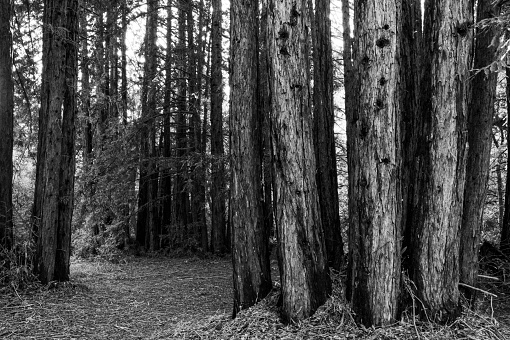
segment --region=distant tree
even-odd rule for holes
[[[401,117],[399,89],[400,66],[399,61],[401,23],[400,17],[402,2],[398,0],[386,0],[375,2],[356,2],[355,9],[354,67],[356,72],[354,110],[352,118],[353,129],[352,138],[350,145],[353,159],[352,166],[349,170],[350,181],[354,183],[350,198],[352,206],[349,231],[350,291],[353,308],[359,321],[368,326],[387,324],[397,319],[400,282],[401,226],[402,206],[400,180],[401,166],[401,135],[400,131]]]
[[[221,0],[212,0],[211,55],[211,153],[213,157],[212,170],[211,197],[211,221],[212,225],[211,234],[211,251],[215,253],[224,253],[226,249],[225,195],[225,179],[224,174],[225,170],[223,160],[224,153],[223,126],[223,112],[222,108],[223,102],[222,56],[222,4]]]
[[[287,0],[280,1],[270,0],[268,4],[268,44],[271,98],[271,132],[273,147],[274,188],[276,195],[276,212],[275,216],[278,238],[278,246],[282,291],[282,315],[285,321],[298,321],[309,316],[321,305],[325,302],[331,291],[331,281],[329,276],[315,175],[316,168],[312,137],[312,128],[310,98],[309,27],[310,23],[306,0],[293,1]]]
[[[149,0],[147,3],[147,10],[145,46],[145,53],[144,76],[142,87],[142,95],[141,99],[142,109],[142,124],[140,146],[140,172],[138,206],[138,212],[136,240],[141,245],[146,247],[146,249],[155,250],[159,250],[159,238],[160,232],[157,206],[158,180],[158,174],[155,162],[156,152],[156,130],[155,132],[156,98],[157,85],[156,83],[157,61],[157,44],[158,12],[159,0]]]
[[[471,58],[473,35],[472,31],[473,15],[472,1],[466,0],[431,0],[425,2],[424,27],[424,38],[420,68],[423,76],[420,86],[421,96],[421,120],[418,126],[418,148],[415,158],[414,174],[416,174],[412,208],[412,250],[411,276],[417,288],[418,297],[424,306],[423,312],[431,320],[444,322],[456,317],[460,312],[458,282],[459,284],[459,245],[463,206],[465,176],[467,135],[466,130],[467,115],[468,81]]]
[[[43,65],[41,99],[41,108],[39,120],[39,139],[36,172],[36,186],[33,216],[37,237],[36,272],[43,283],[55,280],[64,281],[69,280],[70,258],[71,223],[73,209],[74,185],[74,156],[76,103],[78,24],[78,1],[45,0],[44,5],[43,30]]]
[[[468,119],[467,123],[469,147],[468,151],[466,173],[466,184],[464,198],[463,216],[460,241],[460,281],[471,286],[476,286],[478,275],[478,255],[481,236],[481,230],[490,165],[490,155],[492,139],[493,118],[495,114],[494,103],[495,105],[497,78],[498,74],[494,72],[487,74],[482,71],[476,71],[488,66],[496,59],[497,45],[492,43],[498,32],[493,28],[483,29],[477,29],[474,60],[474,72],[477,72],[471,82],[471,98],[468,108]],[[477,22],[491,17],[495,14],[491,0],[478,0],[477,5]],[[467,297],[475,297],[475,291],[466,288],[465,293]]]
[[[0,41],[3,41],[0,45],[0,160],[0,246],[10,249],[13,243],[13,205],[12,201],[13,187],[13,120],[14,98],[14,85],[12,75],[12,38],[10,26],[12,9],[10,0],[0,0]]]
[[[317,182],[322,223],[323,223],[327,256],[329,265],[336,270],[340,270],[343,261],[343,243],[341,232],[339,210],[338,183],[334,128],[335,120],[333,101],[333,69],[331,35],[330,0],[315,1],[315,12],[313,24],[314,47],[313,51],[314,71],[313,93],[314,113],[314,141],[317,170]]]
[[[258,104],[258,17],[258,4],[249,0],[233,0],[231,4],[231,31],[230,70],[231,106],[230,120],[231,162],[232,176],[230,192],[232,232],[232,252],[234,291],[234,316],[242,309],[250,307],[265,297],[272,288],[269,257],[269,233],[264,220],[262,200],[262,135]]]

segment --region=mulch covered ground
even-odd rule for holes
[[[362,328],[354,323],[352,313],[343,299],[341,276],[336,274],[333,295],[310,319],[294,325],[285,325],[280,322],[277,305],[278,293],[277,288],[261,304],[240,313],[235,320],[231,320],[232,297],[231,258],[142,258],[128,257],[115,264],[104,261],[73,260],[71,271],[71,281],[22,291],[11,289],[0,291],[0,339],[236,339],[429,339],[434,340],[445,339],[510,339],[510,287],[505,275],[496,284],[490,276],[482,286],[485,291],[493,293],[497,298],[485,294],[479,301],[476,313],[465,308],[462,318],[449,325],[441,326],[416,320],[411,313],[405,314],[401,321],[384,328]],[[272,263],[274,279],[277,279],[276,263]]]
[[[119,264],[78,260],[73,262],[71,268],[71,279],[69,283],[40,288],[31,292],[8,295],[0,295],[0,339],[143,339],[149,337],[153,332],[170,327],[178,321],[198,321],[215,314],[230,313],[232,304],[230,259],[208,259],[130,258]]]

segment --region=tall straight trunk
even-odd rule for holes
[[[500,247],[505,254],[510,255],[510,181],[508,180],[510,177],[510,166],[507,165],[507,178],[505,188],[504,211],[503,218],[503,222],[501,228]],[[506,68],[506,93],[507,117],[510,112],[510,69]],[[510,128],[510,124],[507,124],[507,143],[509,139],[510,140],[509,136]],[[507,158],[510,159],[510,157]]]
[[[167,0],[166,42],[167,43],[165,61],[165,80],[163,122],[163,157],[166,159],[170,159],[171,155],[171,149],[172,145],[171,140],[171,123],[172,113],[171,115],[172,101],[171,95],[172,87],[172,64],[173,60],[172,55],[172,8],[173,0]],[[162,219],[161,223],[162,233],[166,234],[170,229],[171,222],[172,192],[172,184],[171,169],[167,168],[162,171],[161,186],[161,190],[162,202],[161,206],[162,214]]]
[[[310,98],[309,30],[310,24],[306,0],[293,1],[287,0],[281,1],[269,0],[268,41],[271,99],[271,133],[273,144],[274,189],[276,193],[276,213],[275,217],[278,236],[278,248],[280,259],[280,272],[282,288],[282,316],[285,321],[298,321],[309,316],[321,305],[325,302],[331,290],[331,282],[328,271],[315,175],[316,168],[312,137]]]
[[[402,1],[402,28],[400,36],[400,64],[401,69],[400,74],[401,78],[400,85],[400,108],[402,113],[401,121],[402,159],[401,178],[402,200],[402,214],[403,256],[402,261],[403,269],[410,271],[412,247],[411,242],[412,228],[412,201],[408,198],[413,196],[414,180],[414,173],[413,168],[417,146],[417,135],[416,130],[420,116],[418,115],[419,109],[420,55],[420,48],[422,35],[421,8],[421,0],[409,0],[407,1]]]
[[[71,230],[74,202],[75,147],[75,139],[76,133],[75,122],[77,114],[77,95],[78,47],[77,43],[79,40],[78,27],[78,13],[79,9],[78,0],[67,1],[66,11],[66,18],[67,38],[65,46],[66,51],[65,64],[65,75],[62,124],[61,154],[59,175],[60,177],[58,211],[59,212],[57,230],[57,243],[54,279],[60,281],[68,281],[70,273]]]
[[[12,198],[13,176],[13,128],[14,88],[12,74],[12,37],[10,29],[11,5],[11,0],[0,0],[0,41],[3,41],[0,45],[0,158],[2,161],[0,163],[0,246],[10,250],[13,244],[13,207]]]
[[[36,171],[36,195],[34,205],[34,220],[38,222],[37,250],[35,270],[43,284],[53,280],[69,280],[70,239],[73,196],[74,158],[74,130],[76,74],[77,12],[77,1],[73,0],[68,5],[67,1],[47,0],[44,3],[43,30],[43,64],[39,134],[38,161]],[[64,27],[66,34],[59,34],[50,27]]]
[[[492,141],[492,130],[494,111],[494,106],[496,95],[497,73],[491,73],[487,75],[483,72],[479,72],[471,81],[471,97],[468,109],[468,141],[469,147],[467,159],[463,214],[460,242],[460,281],[472,286],[476,285],[478,274],[478,253],[481,236],[481,229],[487,184],[489,178],[490,156]],[[479,69],[488,65],[495,59],[497,50],[496,46],[490,46],[497,32],[493,29],[477,31],[474,61],[474,69]],[[477,9],[477,21],[491,17],[494,13],[490,0],[478,0]],[[466,297],[474,297],[474,291],[465,289]]]
[[[268,13],[266,0],[262,6],[262,12],[260,16],[259,31],[259,49],[260,53],[259,62],[259,96],[258,100],[259,118],[262,122],[262,127],[261,131],[262,137],[262,150],[263,154],[262,165],[263,180],[264,220],[266,230],[271,234],[274,230],[273,199],[272,185],[273,181],[272,170],[272,152],[271,141],[270,118],[270,93],[269,84],[268,61],[267,36]]]
[[[122,0],[122,5],[121,9],[122,13],[121,24],[122,22],[121,45],[121,103],[122,121],[123,125],[127,125],[127,121],[128,117],[127,115],[128,109],[127,70],[127,45],[126,37],[128,25],[127,18],[128,7],[127,0]]]
[[[401,21],[399,15],[402,5],[399,0],[385,0],[368,4],[356,3],[354,20],[356,29],[354,59],[357,77],[355,88],[358,94],[356,99],[353,120],[354,130],[352,144],[353,167],[348,170],[354,184],[351,198],[354,209],[350,229],[350,271],[351,299],[356,316],[366,326],[387,324],[397,319],[400,278],[400,246],[402,207],[400,180],[401,167],[400,98],[399,84],[400,72],[399,62]]]
[[[230,86],[231,110],[230,121],[232,181],[230,195],[231,205],[233,277],[234,289],[234,317],[240,310],[250,307],[265,297],[272,290],[269,256],[269,234],[264,222],[262,199],[262,182],[261,123],[258,107],[258,19],[258,4],[248,0],[234,0],[231,5],[231,73]]]
[[[137,241],[148,249],[156,251],[159,247],[159,224],[157,220],[157,214],[156,205],[157,195],[158,175],[155,163],[155,125],[156,103],[156,86],[157,58],[157,48],[156,43],[158,22],[158,12],[159,0],[149,0],[146,28],[144,78],[142,89],[142,125],[140,151],[140,176],[138,206],[137,237]]]
[[[334,127],[335,121],[333,101],[333,69],[331,35],[330,0],[316,1],[313,29],[314,41],[313,57],[314,63],[314,87],[313,91],[314,111],[314,142],[317,167],[317,180],[321,217],[323,224],[327,256],[330,267],[340,271],[343,255],[343,243],[341,233],[339,209],[338,183]]]
[[[177,242],[182,245],[187,234],[187,230],[189,221],[189,195],[185,183],[188,173],[187,169],[188,143],[186,131],[187,129],[187,109],[186,58],[185,54],[186,44],[186,13],[185,8],[186,4],[186,0],[180,0],[178,8],[178,38],[179,50],[177,64],[176,66],[178,70],[177,93],[176,142],[177,153],[177,172],[174,189],[176,198],[176,224]]]
[[[215,253],[223,253],[226,251],[225,194],[225,185],[223,155],[224,157],[223,132],[223,113],[222,109],[223,101],[222,57],[222,7],[221,0],[212,0],[212,20],[211,37],[212,41],[211,58],[211,153],[213,157],[212,170],[212,179],[211,194],[212,208],[211,217],[212,221],[211,244],[211,250]]]
[[[423,55],[422,64],[423,76],[421,86],[421,118],[418,141],[420,148],[417,153],[414,171],[416,175],[414,191],[412,221],[413,233],[411,276],[417,286],[417,293],[429,318],[436,321],[446,321],[457,316],[460,312],[458,282],[459,284],[459,241],[462,218],[465,176],[467,136],[466,132],[468,83],[473,35],[471,26],[473,21],[472,4],[470,0],[430,0],[425,2]]]

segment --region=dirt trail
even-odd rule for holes
[[[0,296],[0,339],[143,339],[149,337],[154,332],[180,320],[199,319],[219,313],[230,313],[232,300],[231,262],[229,258],[219,259],[205,259],[132,258],[125,263],[115,264],[104,262],[74,261],[71,267],[71,282],[54,287],[45,288],[29,294],[17,296]]]

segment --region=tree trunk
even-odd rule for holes
[[[157,214],[156,205],[157,195],[158,175],[155,163],[155,125],[156,103],[156,86],[157,58],[157,48],[156,43],[158,22],[158,0],[149,0],[146,28],[145,49],[144,79],[142,87],[142,125],[140,151],[140,173],[138,217],[137,226],[137,240],[139,244],[145,246],[146,249],[155,250],[159,249],[159,224],[157,221]]]
[[[42,282],[47,283],[55,279],[68,280],[69,274],[70,239],[73,198],[74,156],[74,130],[76,73],[77,13],[77,0],[71,2],[46,0],[43,21],[43,65],[40,120],[40,138],[38,154],[37,174],[38,189],[34,204],[35,220],[39,221],[38,231],[37,258],[35,270]],[[50,27],[61,27],[65,29],[65,35]]]
[[[278,234],[278,243],[282,289],[282,313],[285,321],[298,321],[309,316],[321,305],[325,302],[332,289],[328,271],[315,175],[316,166],[312,140],[310,99],[309,30],[310,25],[306,0],[294,1],[287,0],[281,1],[269,0],[268,41],[271,97],[271,123],[273,146],[276,201],[276,223]]]
[[[10,29],[11,5],[11,0],[0,0],[0,41],[3,41],[0,45],[0,158],[2,161],[0,163],[0,246],[10,250],[13,244],[13,211],[12,198],[13,176],[13,130],[14,88],[12,74],[12,60],[11,56],[12,48],[12,37]]]
[[[510,256],[510,179],[510,166],[508,166],[508,160],[507,163],[507,174],[506,178],[504,208],[503,221],[501,229],[500,249],[506,254]],[[506,94],[507,114],[507,118],[510,111],[510,70],[508,67],[506,70]],[[507,145],[510,138],[510,124],[507,124]],[[507,158],[510,159],[510,157]]]
[[[471,85],[471,98],[468,110],[468,143],[469,147],[467,159],[463,214],[460,242],[460,281],[472,286],[476,286],[478,274],[478,254],[482,227],[487,184],[489,178],[490,156],[492,141],[492,130],[494,111],[494,106],[496,95],[497,73],[491,73],[487,75],[483,72],[478,72],[473,79]],[[490,64],[496,57],[497,47],[490,44],[497,33],[494,29],[490,30],[478,30],[476,38],[474,65],[474,69],[480,69]],[[494,13],[490,0],[479,0],[477,6],[477,21],[491,17]],[[475,291],[465,289],[465,293],[468,298],[475,298]]]
[[[231,142],[231,161],[232,177],[231,192],[232,252],[234,287],[234,304],[233,313],[234,317],[240,310],[250,307],[265,297],[272,288],[269,257],[269,234],[264,222],[262,199],[262,180],[261,127],[258,106],[258,4],[248,0],[234,0],[231,4],[231,78],[230,82],[231,114],[230,120]]]
[[[350,237],[351,257],[351,299],[356,316],[366,326],[387,324],[397,319],[400,278],[400,246],[402,207],[400,182],[401,166],[401,138],[400,127],[401,121],[399,84],[400,72],[399,59],[401,22],[398,14],[401,10],[401,2],[397,0],[385,0],[369,4],[357,3],[355,10],[355,25],[356,29],[354,59],[357,77],[356,84],[357,95],[353,120],[353,132],[352,149],[353,165],[349,172],[354,184],[351,199],[354,213],[351,217]]]
[[[327,256],[330,267],[340,271],[343,260],[343,243],[341,233],[339,210],[338,185],[334,128],[335,120],[333,105],[333,70],[331,36],[330,0],[316,1],[313,30],[314,38],[314,86],[313,90],[314,110],[314,141],[317,169],[316,176],[321,214],[321,219],[323,224]]]
[[[222,49],[221,45],[222,41],[222,7],[221,0],[212,0],[212,20],[211,37],[212,41],[211,58],[211,152],[213,160],[212,167],[212,181],[211,192],[212,208],[211,217],[212,221],[211,242],[211,251],[215,253],[224,253],[226,250],[226,235],[225,231],[226,227],[225,216],[225,198],[224,159],[223,161],[224,152],[222,108],[223,102],[222,56]]]
[[[466,132],[468,81],[471,56],[472,37],[471,26],[473,18],[470,0],[428,0],[425,5],[424,41],[422,70],[424,75],[421,85],[421,118],[418,141],[419,148],[414,169],[416,176],[413,203],[413,243],[412,247],[413,255],[411,276],[417,286],[417,293],[430,320],[443,322],[457,317],[460,312],[458,284],[459,280],[459,235],[462,219],[466,158]]]

